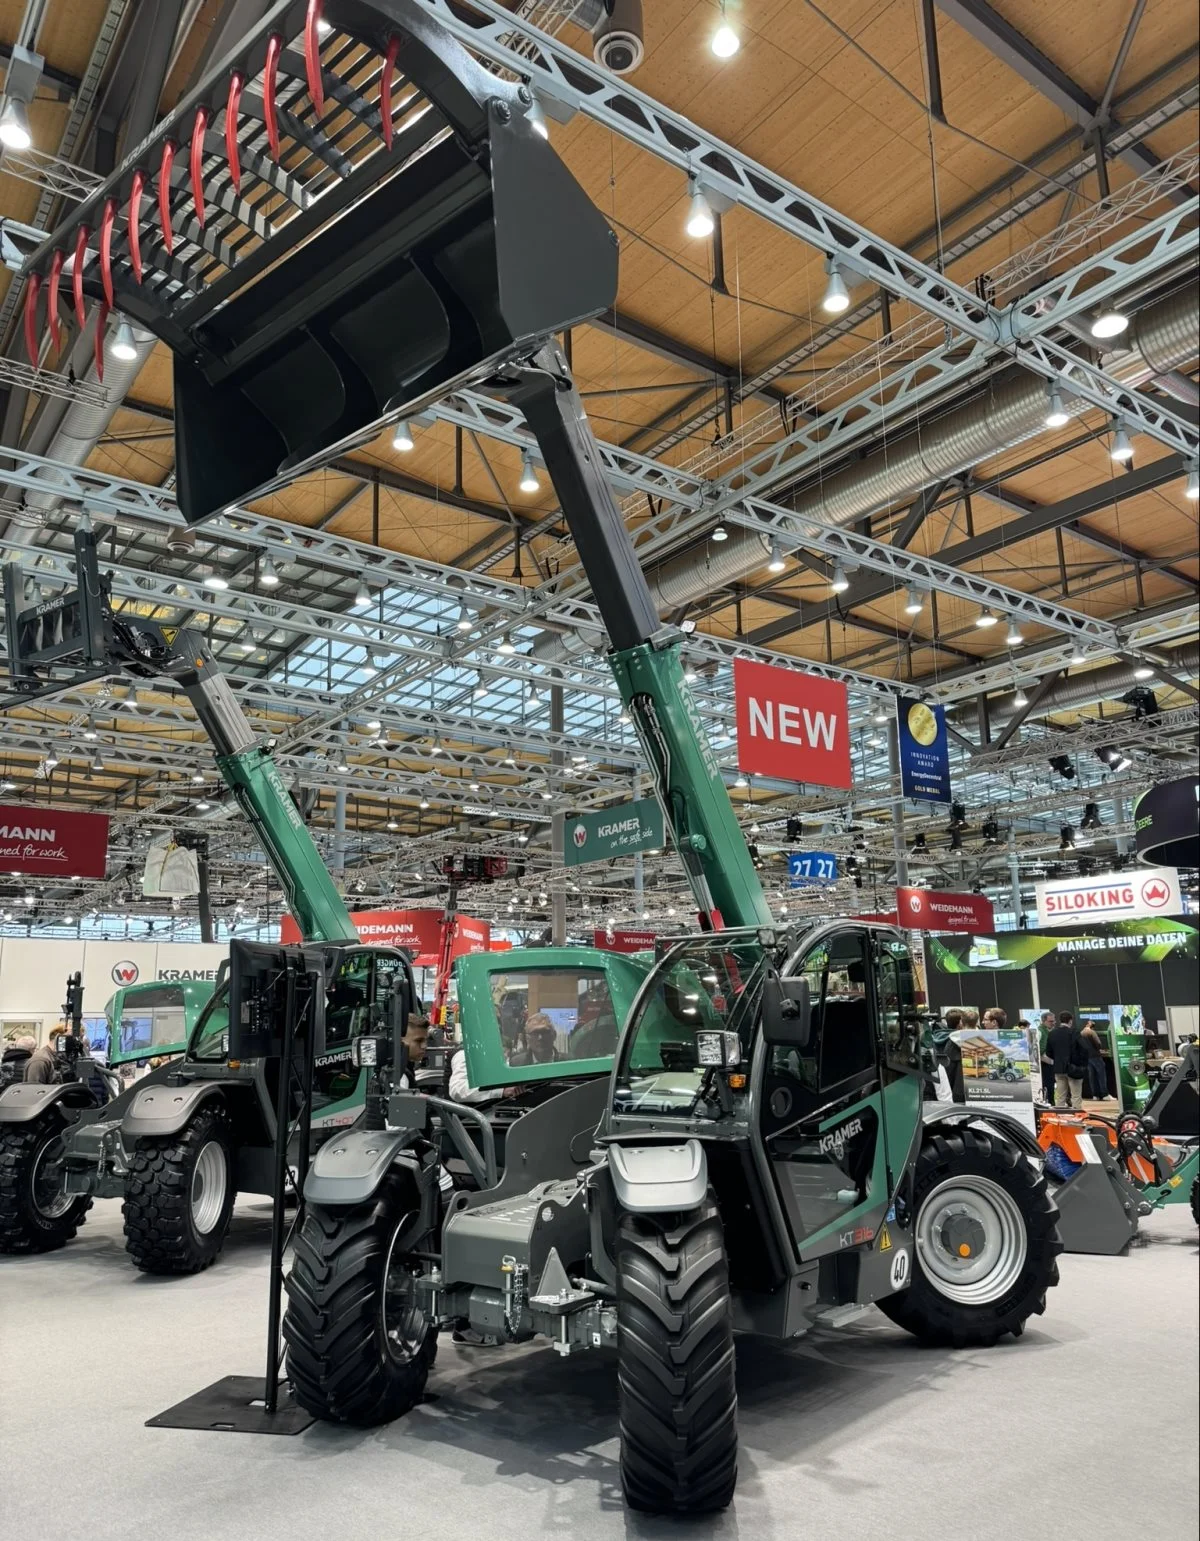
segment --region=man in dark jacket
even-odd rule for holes
[[[1048,1035],[1047,1048],[1053,1064],[1056,1091],[1055,1104],[1058,1108],[1082,1109],[1083,1080],[1086,1073],[1087,1051],[1075,1022],[1073,1012],[1060,1012],[1058,1024]]]
[[[58,1065],[53,1043],[50,1041],[34,1050],[25,1066],[23,1079],[27,1083],[52,1083],[58,1078]]]

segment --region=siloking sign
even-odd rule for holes
[[[25,805],[0,805],[0,870],[16,873],[62,877],[104,878],[106,871],[109,819],[107,815],[63,811],[49,806]]]
[[[368,944],[403,948],[409,952],[417,966],[435,966],[440,964],[445,913],[439,909],[414,909],[410,910],[357,912],[351,916],[361,941]],[[490,924],[465,916],[456,916],[451,957],[489,951],[490,941]],[[301,941],[299,930],[292,916],[285,916],[282,921],[280,940],[287,945]]]
[[[1083,920],[1111,921],[1182,913],[1182,903],[1177,869],[1164,867],[1129,873],[1112,873],[1038,883],[1035,888],[1039,923],[1046,927],[1073,925]]]
[[[737,733],[738,766],[741,771],[794,782],[848,789],[851,785],[851,769],[847,686],[787,668],[735,658],[733,668]]]
[[[980,933],[990,933],[995,926],[992,902],[982,895],[931,890],[920,887],[897,887],[897,924],[901,927],[915,930]]]

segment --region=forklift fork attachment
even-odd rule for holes
[[[85,226],[101,230],[101,262],[74,268],[75,292],[106,303],[164,341],[174,354],[177,498],[190,524],[274,488],[377,434],[387,421],[418,412],[455,389],[485,380],[514,358],[535,352],[552,334],[602,311],[616,299],[616,237],[527,115],[534,101],[526,85],[486,70],[413,0],[277,0],[260,22],[28,259],[31,336],[39,287],[57,248],[74,249]],[[155,181],[160,222],[156,230],[114,223],[112,215]],[[173,163],[186,146],[186,193]],[[214,103],[225,103],[224,124],[214,123]]]

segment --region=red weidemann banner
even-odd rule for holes
[[[103,878],[106,872],[109,820],[107,815],[66,811],[49,806],[27,805],[0,805],[0,871],[65,878]]]

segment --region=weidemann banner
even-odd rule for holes
[[[57,807],[24,804],[20,805],[0,805],[0,868],[9,872],[60,877],[104,878],[106,871],[109,819],[107,815],[65,811]]]

